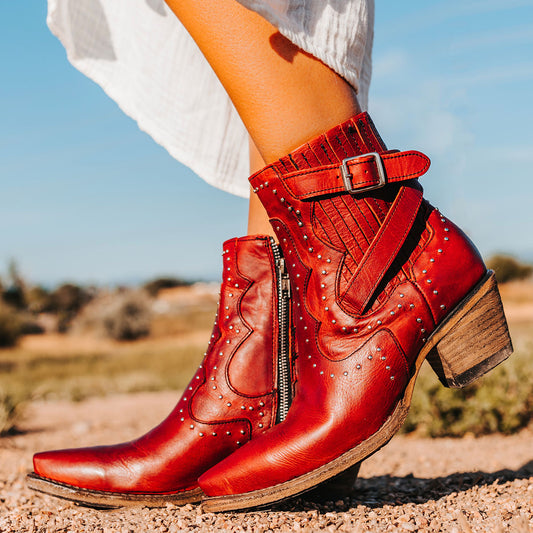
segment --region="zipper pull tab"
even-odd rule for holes
[[[290,290],[290,281],[288,273],[286,267],[284,258],[279,258],[279,271],[282,294],[285,298],[290,298],[291,295]]]

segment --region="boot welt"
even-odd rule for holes
[[[202,499],[203,491],[199,488],[172,493],[154,493],[150,494],[134,493],[123,493],[91,490],[78,487],[44,478],[34,473],[29,473],[27,477],[27,484],[29,488],[42,493],[73,502],[89,507],[99,509],[112,509],[135,506],[156,507],[164,507],[168,504],[181,505],[198,502]]]
[[[256,507],[263,507],[301,494],[369,457],[388,443],[404,422],[409,409],[416,379],[422,364],[427,357],[434,354],[440,342],[455,329],[461,329],[461,325],[474,314],[479,313],[478,320],[482,320],[484,302],[497,291],[493,271],[488,271],[481,281],[455,308],[429,338],[418,356],[410,379],[393,412],[376,433],[332,461],[308,473],[271,487],[239,494],[210,497],[206,497],[201,504],[205,512],[231,511]],[[445,385],[451,387],[464,386],[485,373],[509,357],[512,352],[512,345],[506,329],[493,343],[496,348],[480,362],[467,369],[460,375],[446,381],[442,378]],[[503,310],[496,318],[501,321]]]

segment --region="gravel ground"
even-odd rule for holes
[[[387,446],[364,463],[355,488],[343,498],[327,501],[309,497],[289,501],[269,510],[241,513],[212,514],[202,512],[201,506],[168,507],[163,509],[134,508],[125,510],[101,511],[84,508],[29,491],[25,486],[25,473],[31,469],[31,456],[34,451],[60,447],[112,443],[138,436],[163,418],[177,400],[177,394],[165,392],[92,399],[81,403],[45,402],[29,404],[25,422],[20,425],[21,433],[0,440],[0,532],[92,532],[99,533],[209,531],[340,531],[360,532],[403,531],[453,532],[490,531],[533,532],[533,431],[527,431],[508,437],[496,435],[481,438],[445,439],[432,440],[398,436]]]

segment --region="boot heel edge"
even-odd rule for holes
[[[457,388],[464,387],[480,377],[512,355],[513,349],[499,292],[493,271],[488,271],[487,275],[474,292],[459,307],[441,328],[441,334],[428,354],[427,360],[445,387]]]

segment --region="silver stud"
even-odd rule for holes
[[[426,338],[423,338],[422,341],[423,342],[425,343],[426,342]]]
[[[240,330],[238,329],[234,330],[237,332],[235,333],[240,333]]]
[[[263,407],[265,405],[263,401],[260,401],[259,404],[260,407]]]
[[[187,397],[185,397],[184,396],[183,401],[187,401]]]
[[[205,433],[201,432],[199,434],[200,437],[203,437],[205,435],[203,434]]]
[[[329,375],[331,376],[329,377],[334,378],[334,374],[333,373]]]
[[[421,272],[424,274],[428,273],[427,272],[427,270],[425,269]]]
[[[327,273],[326,270],[322,270],[322,274],[325,275]]]
[[[194,425],[191,424],[190,427],[190,429],[194,429]]]
[[[240,430],[240,433],[243,435],[245,435],[245,431],[244,430]]]
[[[209,378],[213,381],[215,380],[215,377],[213,377]]]
[[[313,252],[313,248],[311,247],[307,250],[311,253]]]
[[[383,323],[381,322],[383,321],[379,320],[377,322],[378,325],[381,325]]]
[[[321,283],[321,288],[325,289],[324,288],[326,287],[324,283]]]
[[[276,226],[276,230],[279,231],[280,230],[280,226]]]
[[[391,376],[390,379],[393,380],[395,379],[395,376]]]
[[[241,410],[245,410],[246,408],[243,404],[241,407]]]
[[[415,307],[414,304],[411,303],[410,306],[411,310],[412,309]]]
[[[331,263],[331,259],[328,258],[326,261],[327,263]]]
[[[423,328],[419,331],[421,331],[421,333],[425,333],[427,331]]]
[[[321,298],[322,300],[326,300],[326,296],[322,296]]]
[[[223,399],[223,396],[221,395],[218,396],[219,399]]]
[[[428,284],[431,284],[432,282],[432,280],[430,279],[428,279],[426,280]]]
[[[226,339],[226,343],[229,344],[232,342],[228,339],[227,341]]]
[[[361,369],[361,364],[357,364],[356,367],[357,369]]]
[[[179,412],[182,413],[183,411],[183,409],[180,409]]]
[[[373,328],[371,327],[373,326],[369,325],[366,327],[370,330]]]
[[[237,284],[236,282],[235,287],[238,288],[239,286],[238,282]]]
[[[320,371],[320,375],[323,375],[325,373],[322,371]]]
[[[390,315],[394,315],[396,313],[394,311],[390,311]]]
[[[332,324],[336,324],[336,320],[334,318],[332,321]]]
[[[442,249],[438,249],[438,253],[442,253],[444,251]]]
[[[439,293],[437,292],[439,291],[435,290],[434,289],[433,294],[437,295]]]
[[[281,203],[284,203],[285,202],[285,198],[283,197],[281,197],[280,200]]]
[[[263,428],[263,424],[261,423],[259,423],[258,426],[259,428]]]
[[[445,242],[446,241],[449,241],[449,238],[448,237],[444,237]]]
[[[349,374],[347,373],[349,372],[345,371],[343,373],[344,376],[347,376]]]
[[[230,431],[226,431],[226,435],[230,436],[231,434],[231,432]]]
[[[249,409],[251,411],[254,409],[253,406],[249,406],[248,410]]]
[[[405,296],[403,295],[405,294],[401,293],[399,294],[400,298],[403,298]]]
[[[444,228],[445,233],[446,232],[449,232],[449,228]]]
[[[430,262],[433,262],[431,263],[435,262],[435,259],[434,258],[430,258]]]
[[[313,365],[313,368],[317,368],[315,367],[317,366],[315,362]]]
[[[274,190],[272,191],[275,196],[277,194],[277,190],[276,189],[272,189]]]
[[[233,297],[233,293],[229,293],[229,297]]]
[[[306,240],[308,239],[308,236],[307,235],[303,235],[303,239]]]
[[[217,434],[218,433],[214,432],[213,431],[212,436],[217,436]]]
[[[318,255],[317,256],[318,259],[322,259],[322,255],[320,254]]]
[[[227,405],[228,407],[232,407],[230,406],[232,405],[231,402],[227,402],[226,406]]]
[[[241,445],[241,442],[239,441],[236,442],[237,445]]]
[[[421,324],[422,320],[421,318],[417,318],[416,320],[419,324],[420,322]]]
[[[402,308],[402,305],[400,304],[397,305],[398,308]]]
[[[259,412],[259,416],[264,416],[264,412],[260,411],[262,412]]]
[[[342,331],[346,331],[347,329],[344,325],[342,328]]]
[[[381,360],[385,361],[386,360],[386,356],[381,356]]]
[[[446,306],[443,304],[441,304],[440,307],[442,309],[446,309]]]
[[[358,333],[358,328],[354,328],[353,331],[353,333]]]
[[[381,348],[379,346],[376,350],[377,352],[381,352]]]
[[[215,390],[217,389],[217,386],[215,385],[213,385],[212,389]]]
[[[309,341],[309,339],[305,339],[305,342],[308,343]]]
[[[293,207],[292,206],[288,206],[288,211],[291,212],[293,211]]]
[[[230,324],[229,329],[232,330],[233,328],[232,324],[231,326]]]
[[[325,309],[325,311],[329,311],[329,307],[326,306]]]
[[[298,221],[298,226],[301,227],[303,226],[303,222],[302,221]]]
[[[390,366],[386,366],[386,370],[390,370],[392,368]]]
[[[181,419],[180,417],[180,421],[183,422],[184,420],[183,416]]]
[[[373,356],[372,355],[368,355],[368,359],[371,360],[373,359]]]
[[[219,356],[222,356],[223,354],[223,352],[219,352]]]
[[[300,210],[296,210],[296,214],[299,215],[301,214],[301,211]]]

